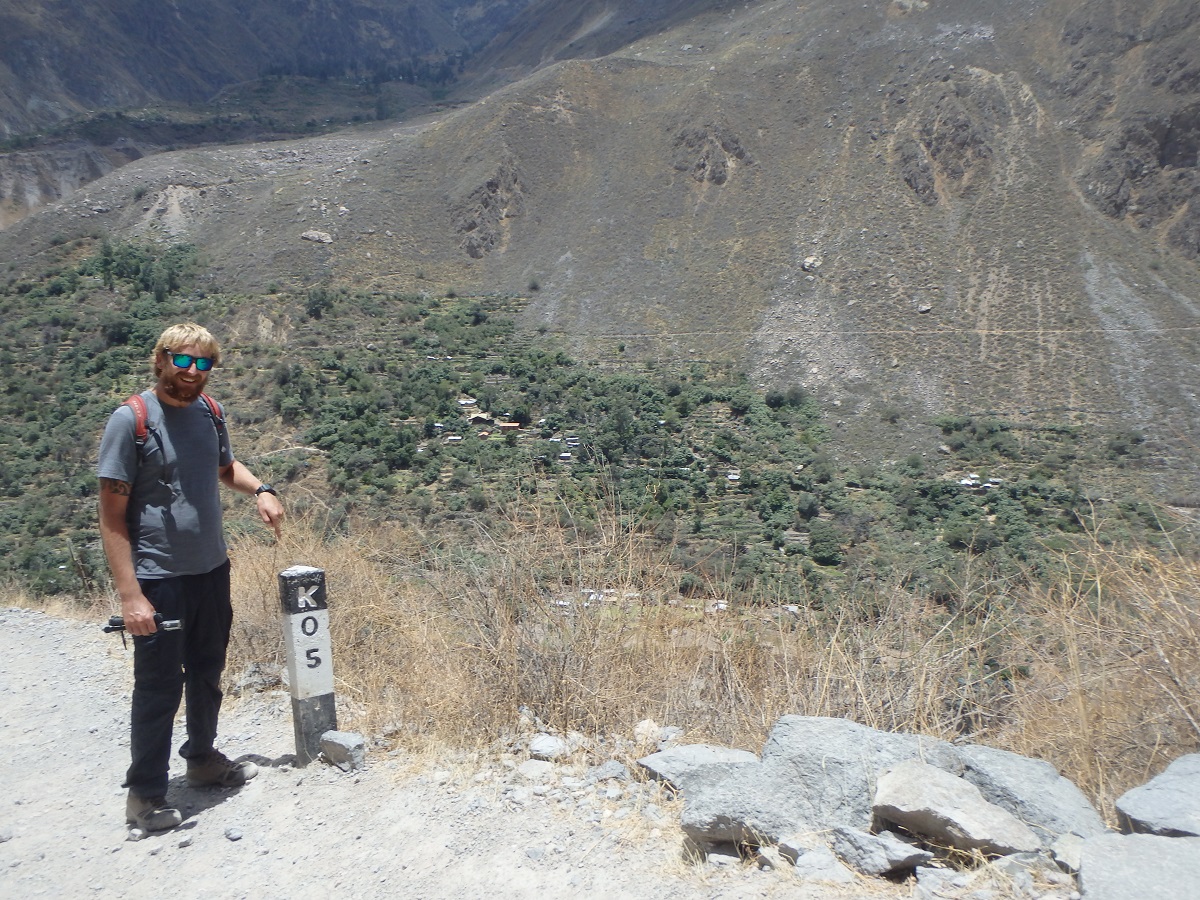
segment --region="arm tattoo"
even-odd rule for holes
[[[109,478],[100,478],[100,482],[101,490],[112,494],[124,496],[129,496],[131,492],[131,483]]]

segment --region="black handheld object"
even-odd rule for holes
[[[173,620],[164,620],[161,613],[155,613],[154,620],[159,630],[166,631],[180,630],[182,626],[181,621],[177,619]],[[102,630],[106,633],[119,632],[124,632],[125,628],[123,616],[115,615],[110,617],[107,624],[103,626]]]

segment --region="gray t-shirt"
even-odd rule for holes
[[[201,397],[187,407],[163,406],[151,390],[141,394],[146,403],[149,434],[140,455],[135,440],[136,417],[132,408],[122,405],[109,417],[100,446],[96,475],[132,484],[127,517],[137,577],[152,579],[207,573],[227,561],[219,493],[219,467],[229,465],[234,459],[226,428],[218,430],[206,404]]]

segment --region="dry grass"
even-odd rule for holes
[[[1062,561],[1058,577],[1020,587],[969,571],[950,606],[887,583],[830,601],[786,605],[714,592],[706,602],[678,602],[678,572],[640,536],[604,519],[586,534],[528,511],[499,534],[480,533],[471,544],[440,544],[433,535],[402,527],[368,530],[357,537],[327,536],[318,523],[292,520],[281,543],[271,545],[258,533],[233,540],[235,621],[227,678],[233,684],[253,665],[284,665],[277,573],[294,564],[316,565],[326,571],[341,725],[416,751],[449,746],[470,752],[511,734],[523,706],[551,727],[602,737],[609,752],[645,718],[687,729],[687,738],[757,750],[779,715],[796,714],[845,717],[874,727],[985,743],[1050,761],[1084,790],[1111,821],[1114,799],[1184,753],[1200,750],[1200,563],[1185,554],[1107,547],[1100,541]],[[51,608],[101,621],[111,612],[112,598],[101,596]],[[8,605],[37,605],[33,599],[8,589]]]
[[[1200,564],[1177,557],[1166,559],[1140,549],[1116,550],[1095,546],[1090,553],[1071,559],[1070,577],[1021,599],[1028,625],[1021,634],[1034,661],[1030,678],[1013,698],[1011,722],[996,733],[997,742],[1017,751],[1053,761],[1108,813],[1119,794],[1158,773],[1177,756],[1200,748]]]
[[[1062,561],[1062,575],[1048,586],[1017,589],[979,573],[958,586],[959,603],[950,608],[893,585],[833,604],[785,606],[715,595],[705,604],[674,603],[677,573],[636,534],[604,522],[586,536],[534,513],[508,524],[503,535],[480,533],[471,546],[438,544],[430,535],[398,527],[368,532],[363,537],[322,539],[315,528],[293,522],[279,547],[250,538],[235,542],[235,592],[239,605],[230,669],[233,678],[250,662],[282,662],[276,574],[293,563],[326,569],[338,691],[351,727],[417,749],[428,742],[475,747],[504,735],[525,706],[552,727],[604,737],[629,734],[645,718],[686,728],[689,736],[757,750],[780,714],[844,716],[871,726],[988,743],[1051,761],[1109,813],[1119,793],[1162,769],[1173,757],[1200,748],[1200,566],[1184,557],[1094,547]]]

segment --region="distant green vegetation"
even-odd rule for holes
[[[5,464],[0,468],[0,554],[8,574],[28,580],[34,590],[51,592],[79,587],[80,581],[94,579],[98,557],[95,549],[93,460],[103,422],[116,404],[147,382],[148,355],[164,321],[187,314],[177,291],[189,275],[195,252],[182,246],[163,251],[104,243],[92,255],[72,262],[72,248],[61,247],[63,260],[31,278],[11,278],[0,286],[0,450]]]
[[[222,334],[244,309],[290,324],[289,345],[230,345],[212,391],[229,404],[236,448],[250,446],[259,434],[285,434],[299,450],[273,454],[254,465],[284,488],[294,512],[315,504],[312,491],[286,492],[287,485],[318,485],[333,528],[377,520],[410,520],[453,537],[501,530],[530,509],[542,507],[586,534],[612,508],[627,527],[650,534],[672,550],[684,594],[705,595],[722,585],[757,600],[804,603],[835,584],[895,577],[953,599],[968,564],[1002,577],[1027,577],[1048,563],[1047,548],[1064,547],[1096,517],[1079,475],[1090,468],[1136,466],[1142,446],[1137,433],[1095,435],[1070,427],[1026,429],[993,419],[948,416],[936,421],[943,449],[877,467],[846,470],[826,450],[817,403],[798,387],[763,393],[730,369],[697,363],[675,369],[628,362],[615,369],[574,359],[546,338],[516,332],[511,316],[521,304],[517,298],[369,294],[322,286],[297,295],[232,296],[195,290],[195,249],[88,241],[58,246],[58,260],[38,274],[0,282],[0,453],[0,567],[38,593],[70,591],[105,577],[95,529],[94,455],[104,421],[117,403],[149,383],[147,355],[164,325],[195,318]],[[1101,510],[1114,533],[1153,537],[1160,525],[1149,505],[1127,500]]]

